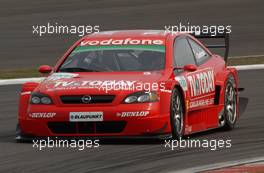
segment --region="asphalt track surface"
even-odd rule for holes
[[[264,77],[263,79],[264,70],[250,70],[248,71],[239,71],[240,87],[244,87],[245,91],[240,95],[244,105],[248,99],[248,106],[237,123],[237,127],[232,131],[226,131],[216,130],[192,136],[192,139],[232,139],[232,148],[220,148],[214,151],[202,148],[187,148],[183,149],[177,148],[173,151],[168,148],[164,148],[164,141],[141,140],[137,141],[129,140],[118,140],[104,141],[99,148],[87,148],[81,152],[77,149],[61,148],[56,148],[44,149],[40,151],[32,147],[33,143],[15,143],[13,139],[14,138],[18,103],[18,95],[21,85],[0,86],[0,96],[0,172],[95,172],[111,172],[115,173],[120,172],[164,172],[178,170],[210,164],[229,161],[259,157],[264,155],[264,130],[263,126],[264,118],[264,111],[263,107],[264,99],[264,95],[263,91],[264,85]]]
[[[35,67],[44,64],[54,65],[57,60],[78,38],[76,35],[50,35],[40,37],[32,34],[32,26],[41,25],[45,25],[49,22],[54,24],[56,23],[66,25],[99,25],[101,30],[138,29],[164,29],[164,25],[177,25],[181,22],[186,25],[189,21],[191,25],[232,25],[232,30],[230,48],[230,56],[245,55],[255,55],[264,53],[264,25],[263,21],[264,13],[264,0],[220,0],[216,1],[208,0],[191,1],[181,0],[110,0],[95,0],[83,1],[79,0],[75,1],[69,0],[29,0],[25,1],[19,0],[0,0],[0,69],[22,68]]]

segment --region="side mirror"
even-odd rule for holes
[[[188,64],[183,67],[184,71],[188,71],[192,72],[197,70],[197,66],[193,64]]]
[[[40,66],[38,70],[39,72],[44,74],[48,74],[52,71],[52,67],[51,67],[47,65],[44,65]]]

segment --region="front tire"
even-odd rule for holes
[[[182,138],[184,133],[184,104],[183,97],[180,91],[176,88],[172,91],[170,106],[170,117],[172,136],[173,138],[178,139]]]

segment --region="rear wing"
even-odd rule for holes
[[[212,38],[217,39],[215,38],[223,39],[224,43],[222,44],[214,44],[204,45],[208,48],[225,48],[224,57],[225,62],[227,62],[229,50],[229,42],[230,34],[225,31],[222,33],[218,33],[217,31],[217,33],[213,35],[210,33],[204,33],[200,32],[199,34],[195,33],[191,33],[191,35],[198,39],[205,39],[209,38],[208,39]]]

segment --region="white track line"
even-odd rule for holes
[[[18,84],[22,84],[26,82],[39,82],[45,78],[20,78],[18,79],[10,79],[0,80],[0,86],[7,85]],[[255,70],[264,69],[264,64],[258,64],[254,65],[247,65],[235,66],[231,66],[229,67],[234,67],[238,70]]]
[[[20,78],[18,79],[12,79],[0,80],[0,86],[7,85],[18,84],[22,84],[28,82],[39,82],[45,78]]]
[[[233,161],[218,163],[212,164],[201,166],[190,168],[176,171],[172,171],[168,173],[187,173],[200,172],[212,170],[224,168],[229,167],[240,165],[253,163],[260,162],[264,161],[264,157],[257,157],[255,158],[248,159],[244,159],[237,161]]]
[[[233,67],[237,69],[238,70],[255,70],[264,69],[264,64],[254,64],[252,65],[243,65],[235,66],[231,66],[229,67]]]

